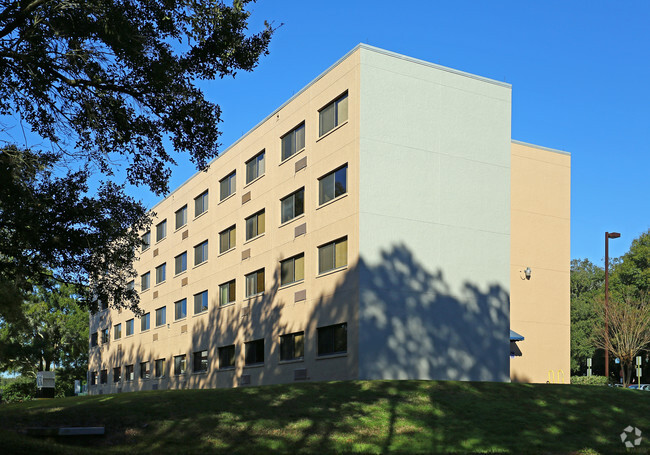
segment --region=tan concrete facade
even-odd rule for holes
[[[141,308],[150,315],[150,328],[142,330],[141,320],[128,311],[104,310],[90,317],[91,344],[94,333],[98,344],[90,347],[90,393],[194,387],[227,387],[291,382],[354,379],[360,378],[359,324],[360,263],[360,190],[362,186],[360,154],[362,103],[362,59],[379,51],[360,45],[229,148],[202,173],[198,173],[152,209],[157,214],[151,230],[151,246],[141,253],[136,268],[139,275],[150,273],[150,288],[142,291],[140,277],[134,283],[141,292]],[[511,178],[502,188],[512,187],[512,232],[494,234],[512,241],[510,279],[512,283],[511,321],[510,327],[527,337],[519,345],[524,355],[511,361],[511,374],[518,379],[536,381],[541,379],[540,358],[560,351],[565,358],[553,368],[569,372],[568,311],[568,206],[568,158],[544,150],[513,144],[511,173],[507,164],[502,167]],[[321,178],[347,165],[345,192],[324,203],[319,200]],[[347,117],[325,134],[319,133],[320,111],[347,94]],[[493,82],[432,65],[417,71],[434,71],[461,82],[471,79],[471,92],[480,89],[498,90]],[[304,254],[304,278],[281,285],[281,261]],[[304,213],[282,222],[281,200],[304,188]],[[304,147],[283,160],[282,137],[304,124]],[[289,360],[281,360],[281,336],[302,333],[304,350]],[[340,327],[345,324],[345,349],[320,347],[330,327]],[[337,243],[333,270],[319,271],[319,260],[330,243],[346,239],[347,252]],[[264,210],[264,232],[246,240],[246,219]],[[264,270],[263,291],[247,298],[246,275]],[[264,152],[264,173],[247,183],[247,162]],[[263,361],[246,362],[247,343],[263,340]],[[220,300],[220,286],[235,279],[235,299],[227,303]],[[235,171],[234,192],[221,200],[220,182]],[[538,237],[539,243],[526,242],[531,236],[520,229],[543,229],[544,223],[556,230]],[[235,225],[234,244],[222,252],[219,235]],[[234,346],[234,366],[223,364],[219,349]],[[207,290],[207,311],[195,311],[194,296]],[[195,199],[207,191],[207,210],[195,217]],[[522,263],[533,268],[533,279],[520,283],[518,272]],[[207,240],[207,260],[195,265],[196,247]],[[187,270],[175,274],[175,257],[187,252]],[[500,85],[506,107],[500,111],[510,116],[510,88]],[[177,229],[175,213],[187,205],[187,222]],[[176,318],[175,303],[186,299],[186,315]],[[156,226],[166,219],[166,236],[156,241]],[[184,373],[175,372],[175,357],[185,356]],[[156,310],[165,308],[165,323],[156,324]],[[157,268],[165,264],[165,279],[157,284]],[[527,303],[531,283],[539,296]],[[165,359],[164,371],[155,372],[158,359]],[[534,181],[538,193],[526,198],[521,193],[529,194]],[[126,325],[133,319],[133,334],[126,335]],[[102,330],[109,329],[109,341],[102,343]],[[503,135],[509,145],[509,117]],[[557,249],[547,247],[558,241],[558,236],[564,236]],[[121,324],[121,336],[116,339],[115,326]],[[557,175],[564,186],[549,182]],[[501,288],[507,299],[509,288],[506,282]],[[508,325],[506,310],[499,323]],[[535,173],[540,165],[549,176]],[[552,342],[545,336],[552,326]],[[494,353],[499,359],[508,353]],[[444,374],[425,376],[448,378]],[[140,375],[144,366],[150,373]],[[340,330],[334,343],[340,342]],[[486,98],[497,98],[490,92]]]
[[[570,379],[570,178],[571,162],[569,154],[519,142],[512,141],[511,214],[511,297],[510,328],[525,337],[524,341],[512,343],[510,368],[512,381],[544,383],[548,381],[568,383]],[[525,273],[526,267],[531,269],[530,279],[526,279]]]

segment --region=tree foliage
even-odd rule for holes
[[[133,264],[136,249],[141,243],[138,231],[151,223],[144,207],[140,203],[125,195],[122,187],[109,182],[101,184],[94,197],[87,196],[89,174],[87,170],[69,172],[63,176],[54,176],[52,168],[57,161],[56,155],[45,153],[37,154],[12,147],[0,148],[0,265],[0,316],[11,319],[22,315],[20,304],[29,299],[35,284],[48,288],[55,282],[72,284],[83,305],[92,308],[96,299],[135,309],[139,301],[137,293],[126,285],[135,275]]]
[[[273,30],[268,23],[260,33],[247,35],[249,13],[245,8],[251,0],[235,0],[231,7],[220,1],[168,0],[85,0],[81,2],[66,0],[0,0],[0,113],[18,115],[28,123],[33,131],[53,144],[61,146],[74,155],[97,165],[102,172],[110,175],[118,157],[127,161],[126,174],[130,184],[147,184],[158,195],[166,192],[172,157],[165,148],[164,141],[167,135],[176,151],[187,153],[200,169],[218,153],[220,111],[219,106],[206,100],[194,81],[235,75],[238,70],[252,71],[261,56],[266,54]],[[65,144],[68,137],[73,138],[74,144]]]
[[[571,371],[577,374],[582,371],[587,358],[593,358],[595,353],[595,346],[593,342],[593,331],[599,320],[598,314],[594,307],[594,303],[603,292],[604,276],[604,270],[586,259],[571,260],[570,288],[571,292]]]
[[[649,230],[632,241],[629,251],[621,257],[613,271],[610,283],[610,288],[614,294],[618,293],[622,294],[629,293],[631,289],[638,296],[645,294],[650,296],[650,230]]]
[[[34,377],[35,371],[50,371],[55,365],[61,368],[76,372],[79,377],[84,378],[88,357],[88,313],[76,302],[73,288],[53,284],[50,288],[35,286],[33,292],[22,305],[21,315],[12,321],[0,320],[0,370],[5,371],[19,372],[25,376]]]
[[[146,186],[158,195],[166,193],[173,156],[167,145],[177,152],[183,152],[201,169],[218,153],[220,106],[206,100],[196,81],[215,79],[254,69],[262,55],[266,54],[274,30],[268,23],[257,33],[247,33],[251,0],[235,0],[231,6],[220,1],[170,0],[0,0],[0,115],[19,120],[44,141],[49,151],[20,149],[7,134],[0,138],[0,318],[20,318],[20,309],[33,284],[47,286],[51,280],[74,284],[83,304],[88,306],[95,298],[137,310],[138,296],[126,286],[133,274],[134,251],[139,245],[138,231],[151,224],[141,204],[126,196],[119,180],[102,182],[96,190],[88,184],[97,172],[113,180],[118,172],[123,172],[127,183]]]
[[[608,319],[608,326],[607,331],[603,322],[595,328],[595,345],[601,348],[609,350],[615,357],[619,358],[624,372],[624,386],[627,387],[630,383],[635,358],[642,350],[650,348],[650,299],[643,297],[639,298],[628,294],[622,298],[610,299],[606,307],[603,299],[598,300],[596,307],[602,321]]]

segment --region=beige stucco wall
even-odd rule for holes
[[[233,387],[248,375],[251,385],[293,382],[296,369],[306,369],[309,381],[388,377],[383,369],[378,373],[361,372],[360,363],[381,365],[371,343],[383,336],[361,325],[366,334],[365,352],[359,353],[360,292],[382,277],[377,271],[360,285],[361,270],[371,265],[399,267],[398,261],[390,262],[379,253],[388,246],[408,247],[415,263],[427,268],[430,291],[422,293],[423,308],[437,295],[444,304],[451,296],[462,305],[444,321],[462,320],[474,303],[505,302],[498,313],[492,312],[492,337],[499,341],[489,345],[490,354],[476,355],[472,363],[440,341],[435,352],[406,360],[436,363],[441,357],[436,352],[450,352],[452,358],[445,374],[415,374],[407,367],[389,377],[507,380],[507,298],[510,284],[510,327],[527,338],[518,344],[523,354],[509,361],[512,380],[546,382],[549,369],[569,374],[569,218],[570,156],[515,142],[509,156],[510,88],[444,69],[421,68],[419,63],[395,60],[409,71],[434,73],[445,81],[444,89],[436,88],[432,93],[447,93],[445,113],[436,111],[437,103],[421,102],[418,113],[403,105],[385,128],[375,119],[384,104],[374,84],[365,96],[375,96],[362,102],[363,52],[377,52],[364,47],[353,50],[219,156],[206,172],[197,174],[153,208],[152,244],[135,266],[139,274],[151,272],[151,289],[141,292],[141,308],[151,315],[151,329],[141,332],[139,318],[135,318],[135,334],[126,338],[125,322],[135,316],[128,311],[105,310],[90,317],[90,333],[109,327],[111,342],[90,349],[89,373],[108,369],[108,383],[90,387],[90,393],[193,387]],[[416,146],[441,155],[448,162],[453,150],[460,165],[441,176],[452,180],[426,192],[422,187],[436,181],[413,177],[427,171],[415,161],[404,163],[406,139],[422,141]],[[347,322],[347,354],[317,357],[317,327]],[[318,246],[345,236],[348,240],[347,268],[318,275]],[[348,163],[347,195],[318,207],[318,178]],[[319,110],[347,90],[349,107],[349,120],[320,138],[318,131]],[[303,360],[280,362],[280,335],[305,331],[305,351]],[[284,224],[280,224],[280,199],[305,186],[305,214]],[[281,163],[281,137],[304,120],[306,127],[305,149]],[[300,253],[305,253],[304,281],[280,287],[280,261]],[[430,206],[434,202],[444,208],[468,234],[445,236],[429,227],[444,220]],[[481,321],[457,328],[439,336],[470,339],[487,347]],[[244,342],[265,339],[265,364],[244,367]],[[265,234],[245,243],[245,218],[265,208],[266,227]],[[265,293],[252,299],[244,299],[246,274],[265,268]],[[389,189],[390,178],[397,165],[410,192],[425,200],[420,206]],[[265,149],[265,175],[250,183],[245,184],[245,162]],[[236,367],[232,370],[218,370],[218,347],[236,345]],[[218,308],[218,285],[236,279],[236,303]],[[235,169],[237,173],[236,193],[219,202],[219,181]],[[219,232],[236,224],[236,248],[219,254]],[[193,352],[208,350],[208,373],[192,373]],[[194,268],[194,245],[209,240],[208,261]],[[209,311],[194,315],[193,295],[208,290]],[[408,336],[423,341],[412,322],[413,318],[426,322],[433,317],[420,309],[409,317]],[[194,198],[208,189],[209,211],[194,218]],[[392,209],[409,209],[413,217],[371,219],[370,212],[389,215]],[[174,277],[174,258],[187,250],[188,270]],[[412,122],[414,116],[442,125],[438,136]],[[188,224],[175,231],[175,211],[188,204]],[[187,374],[173,375],[173,356],[186,355]],[[187,298],[187,317],[174,321],[174,302]],[[153,377],[153,361],[160,358],[166,359],[166,373],[160,380]],[[498,120],[498,128],[474,126],[463,113],[474,113],[473,121]],[[167,237],[155,243],[155,225],[167,218]],[[155,267],[167,263],[167,278],[162,284],[155,285]],[[155,309],[167,306],[167,323],[155,328]],[[419,216],[428,229],[411,229],[405,236],[397,234]],[[151,361],[152,378],[139,380],[139,364]],[[411,84],[409,102],[425,99],[417,95],[430,89]],[[454,290],[459,286],[482,293],[482,300]],[[135,381],[124,381],[124,366],[133,364]],[[360,227],[365,221],[364,253],[360,262]],[[113,326],[122,323],[122,339],[113,340]],[[114,384],[112,371],[122,366],[122,381]],[[520,278],[526,266],[534,270],[530,281]],[[363,105],[367,114],[365,134],[360,130]],[[479,166],[484,168],[477,180],[468,170]],[[398,297],[394,308],[413,304]],[[422,134],[402,134],[405,128],[417,128]],[[365,195],[367,214],[360,206],[360,194]],[[296,235],[295,228],[305,224],[307,233]],[[365,152],[364,171],[360,174],[361,150]],[[298,170],[296,164],[306,158],[307,166]],[[447,281],[442,289],[436,280],[443,276]],[[473,142],[460,129],[471,129]],[[405,284],[412,279],[402,268]],[[390,134],[391,141],[380,140],[382,134]],[[386,153],[385,160],[377,160],[377,153]],[[384,298],[394,291],[385,286]],[[463,85],[451,91],[451,82]],[[485,175],[494,176],[487,187]],[[304,301],[295,295],[305,290]],[[479,204],[483,197],[493,205]],[[444,320],[436,309],[436,321]]]
[[[309,380],[353,379],[357,377],[357,330],[358,288],[355,267],[358,256],[358,193],[359,57],[356,51],[298,94],[215,160],[207,172],[197,174],[153,208],[157,216],[152,226],[152,246],[142,254],[136,266],[139,275],[151,271],[151,288],[141,293],[141,308],[151,314],[151,329],[141,333],[139,319],[135,318],[135,335],[125,337],[125,322],[134,316],[130,311],[107,310],[91,317],[91,332],[111,327],[111,342],[91,349],[89,373],[108,368],[108,384],[90,387],[92,393],[162,388],[235,386],[243,375],[250,375],[250,385],[294,381],[294,369],[307,369]],[[318,358],[316,353],[317,327],[344,322],[348,323],[348,351],[346,355]],[[318,246],[344,236],[348,237],[348,267],[333,273],[318,275]],[[348,165],[348,194],[318,207],[318,178],[345,164]],[[348,121],[319,139],[319,110],[347,90],[349,107]],[[280,363],[280,335],[305,331],[305,352],[303,360]],[[300,253],[305,255],[305,281],[280,287],[280,261]],[[280,225],[280,199],[305,186],[305,214]],[[305,149],[281,163],[281,136],[305,121]],[[265,360],[262,366],[244,366],[244,342],[265,338]],[[265,293],[249,300],[245,298],[245,274],[265,268]],[[266,212],[266,229],[263,235],[245,243],[245,218],[261,210]],[[245,162],[265,149],[265,175],[247,185]],[[218,346],[236,345],[236,366],[234,370],[218,371]],[[219,285],[236,278],[236,303],[222,308],[218,306]],[[233,224],[237,227],[235,248],[219,255],[219,233]],[[237,172],[235,194],[219,202],[219,181],[233,170]],[[112,367],[135,364],[135,381],[113,382]],[[191,373],[193,352],[208,349],[208,373]],[[193,294],[208,290],[209,311],[194,316]],[[209,191],[209,210],[194,219],[194,198],[205,190]],[[208,261],[195,267],[193,247],[205,240],[209,241]],[[173,376],[173,356],[186,354],[188,374]],[[174,277],[174,257],[184,251],[188,253],[188,270]],[[188,224],[176,231],[174,213],[186,203],[188,207]],[[174,321],[174,301],[187,298],[187,318]],[[163,379],[153,379],[153,360],[166,358],[166,373]],[[152,379],[139,380],[139,363],[147,360],[152,362]],[[155,244],[155,225],[167,218],[167,237]],[[166,282],[155,285],[155,267],[167,263]],[[155,328],[155,309],[167,306],[166,324]],[[122,339],[113,341],[113,325],[122,323]],[[306,223],[306,234],[295,236],[295,227]],[[295,293],[306,289],[306,300],[296,301]],[[307,167],[296,171],[296,162],[307,158]],[[242,259],[244,250],[250,250],[250,258]]]
[[[570,374],[570,177],[571,162],[569,154],[513,141],[511,161],[511,279],[510,328],[526,338],[513,346],[510,365],[511,380],[515,381],[544,383],[548,381],[568,383]],[[524,271],[529,266],[532,272],[530,280],[525,279]]]

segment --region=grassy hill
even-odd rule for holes
[[[593,454],[627,453],[619,436],[628,424],[643,430],[644,441],[632,453],[650,453],[650,393],[596,386],[545,385],[414,381],[356,381],[352,382],[310,383],[237,389],[161,391],[46,400],[0,406],[0,453],[44,453],[53,454],[94,453],[101,454],[220,453],[235,454],[360,452],[381,454],[411,452],[428,453]],[[106,425],[106,436],[87,439],[54,438],[46,439],[29,437],[21,433],[28,426],[85,426]]]

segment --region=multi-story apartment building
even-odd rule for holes
[[[189,387],[226,387],[302,381],[396,378],[546,382],[549,370],[569,372],[569,217],[570,157],[565,153],[511,141],[511,86],[360,44],[220,155],[206,172],[198,173],[153,208],[157,217],[136,266],[140,277],[133,285],[139,290],[144,317],[109,309],[91,315],[90,393]],[[512,342],[510,328],[523,335],[524,341]]]

